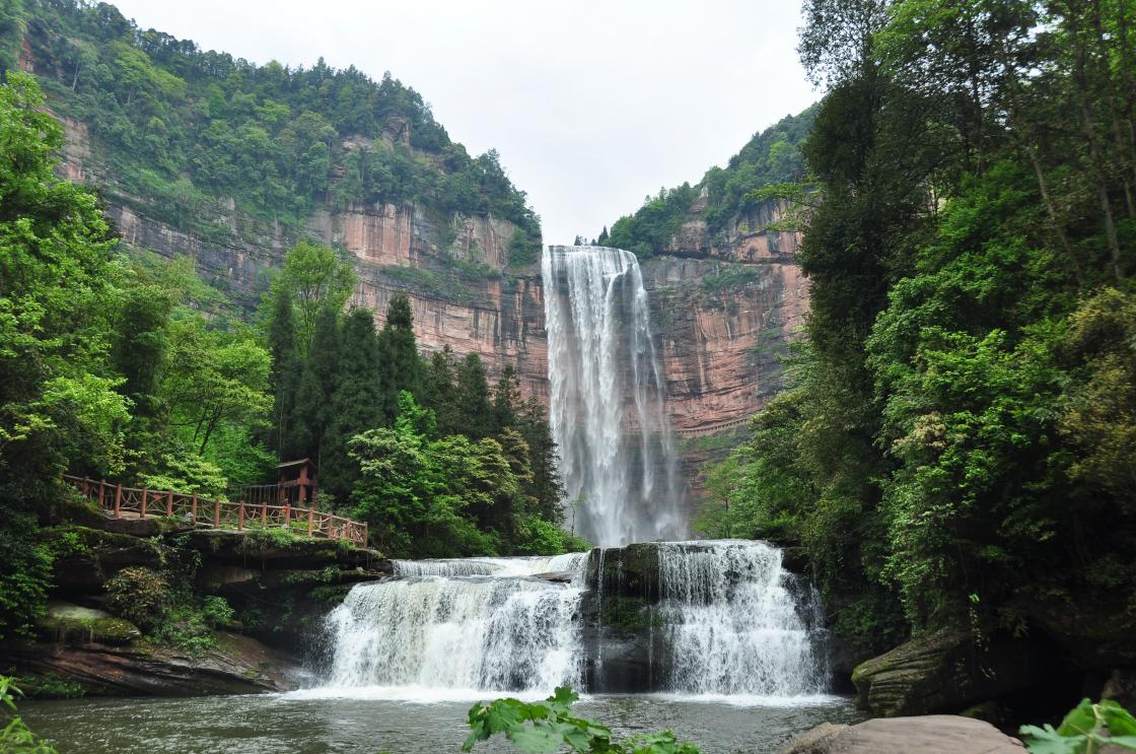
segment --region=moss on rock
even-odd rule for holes
[[[62,602],[51,602],[38,625],[42,638],[73,644],[96,643],[115,645],[127,644],[141,637],[141,631],[132,623],[124,619],[115,617],[104,611]]]

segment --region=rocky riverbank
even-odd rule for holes
[[[322,653],[322,617],[340,602],[353,583],[389,576],[392,566],[377,552],[335,542],[306,539],[278,529],[223,531],[185,529],[181,522],[158,518],[137,520],[115,519],[79,505],[68,506],[59,523],[41,531],[41,545],[54,556],[51,601],[33,634],[6,643],[0,651],[1,671],[21,677],[22,685],[38,695],[149,695],[172,696],[285,690],[294,686],[308,663]],[[129,601],[143,602],[156,618],[134,617]]]

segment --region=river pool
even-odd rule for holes
[[[133,698],[26,702],[20,708],[28,725],[53,740],[62,754],[308,754],[340,753],[439,754],[458,751],[467,731],[466,714],[473,700],[458,694],[415,698],[401,689],[399,700],[383,689],[357,689],[350,698],[323,691],[284,694],[172,699]],[[581,715],[602,721],[621,734],[660,729],[673,729],[680,737],[698,744],[704,754],[763,754],[775,751],[784,740],[823,721],[846,722],[860,719],[848,699],[830,696],[789,699],[697,699],[661,696],[593,696],[580,701],[575,708]],[[508,744],[482,743],[474,752],[510,752]]]

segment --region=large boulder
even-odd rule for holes
[[[989,723],[970,718],[948,715],[929,715],[918,717],[902,717],[886,719],[874,719],[851,726],[825,723],[797,737],[780,749],[778,754],[1026,754],[1021,742],[1002,733]]]
[[[942,712],[957,712],[977,703],[1000,698],[1043,682],[1054,664],[1039,644],[1022,640],[998,640],[978,646],[968,631],[942,631],[913,639],[880,656],[859,664],[852,673],[859,706],[878,716],[920,715]]]
[[[107,695],[188,696],[214,694],[235,694],[287,690],[293,686],[292,677],[298,667],[292,658],[270,649],[251,638],[220,632],[215,647],[193,653],[139,639],[122,646],[93,642],[73,644],[40,642],[20,644],[7,649],[6,658],[20,674],[28,673],[76,685],[88,694]]]

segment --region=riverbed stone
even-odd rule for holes
[[[1052,666],[1040,645],[1024,640],[1000,640],[978,645],[967,631],[941,631],[913,639],[886,653],[858,665],[852,673],[852,680],[857,690],[857,702],[860,707],[880,716],[921,715],[942,712],[958,712],[972,705],[1005,696],[1043,682],[1048,668]]]
[[[923,716],[874,719],[850,726],[825,723],[802,734],[781,748],[778,754],[1025,754],[1025,749],[1021,742],[1004,734],[987,722],[965,717],[950,715],[929,715]]]

